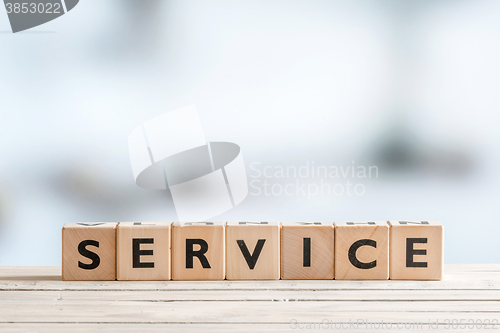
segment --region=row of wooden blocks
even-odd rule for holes
[[[323,279],[356,280],[441,280],[443,272],[443,227],[438,221],[401,221],[371,222],[282,222],[173,222],[67,223],[62,230],[62,280],[232,280]]]

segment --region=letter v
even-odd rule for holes
[[[250,255],[249,251],[244,241],[245,240],[237,240],[237,243],[250,269],[253,270],[260,255],[262,249],[266,240],[264,239],[259,239],[255,247],[252,255]]]

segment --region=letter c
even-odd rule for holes
[[[372,261],[373,262],[364,263],[358,260],[356,256],[356,252],[360,247],[365,245],[370,246],[376,248],[376,241],[375,241],[371,239],[362,239],[353,243],[349,249],[348,254],[349,260],[353,266],[354,266],[361,269],[368,269],[376,267],[376,260]]]

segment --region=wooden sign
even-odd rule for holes
[[[173,222],[67,223],[62,230],[62,280],[235,280],[304,280],[327,279],[350,280],[441,280],[443,276],[443,227],[438,221],[405,221],[315,222],[274,222],[262,221],[252,222],[239,221],[235,222]]]

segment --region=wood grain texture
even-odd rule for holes
[[[283,222],[281,229],[281,279],[334,279],[334,230],[333,223],[319,222]]]
[[[171,223],[167,222],[120,222],[117,228],[116,246],[117,250],[117,280],[170,280],[171,276]],[[136,243],[136,267],[134,267],[134,239]],[[141,251],[152,251],[152,255],[141,253]],[[152,240],[153,243],[143,243]],[[154,267],[142,267],[140,266],[152,266]]]
[[[173,243],[172,258],[172,262],[173,280],[224,280],[225,276],[225,223],[221,222],[174,222],[172,229],[172,239]],[[187,268],[186,258],[187,254],[187,239],[198,240],[203,240],[207,246],[206,252],[202,254],[206,261],[204,268],[200,258],[196,256],[191,256],[192,260],[192,264],[191,268]],[[198,244],[191,244],[192,251],[200,251],[202,246]]]
[[[378,324],[382,321],[393,324],[392,329],[375,331],[415,332],[457,331],[470,332],[498,328],[491,320],[498,319],[500,311],[500,265],[446,265],[442,281],[380,280],[376,281],[305,280],[231,281],[61,281],[61,267],[0,267],[0,331],[5,332],[85,332],[99,330],[110,332],[154,332],[158,331],[191,332],[195,331],[212,332],[269,332],[312,331],[293,329],[290,322],[294,319],[301,323],[321,323],[325,320],[345,327],[326,331],[361,332],[374,331],[363,326],[351,327],[350,323],[359,319],[368,324]],[[445,320],[474,320],[474,327],[453,330]],[[430,322],[435,326],[410,329],[396,328],[409,322]]]
[[[227,280],[257,280],[280,279],[280,224],[277,222],[227,222],[226,229],[226,276]],[[241,245],[242,243],[248,252],[255,260],[255,266],[251,267],[251,265],[244,255]],[[262,246],[259,254],[259,241]]]
[[[389,227],[386,222],[375,221],[371,222],[335,222],[335,278],[339,280],[383,280],[389,278]],[[363,240],[370,240],[376,242],[363,245]],[[355,266],[353,262],[357,263],[359,266]],[[352,255],[355,255],[353,261]],[[350,254],[350,251],[355,252]],[[373,262],[373,265],[368,264]]]
[[[96,223],[66,223],[62,230],[62,276],[63,280],[115,280],[116,276],[116,229],[117,223],[103,222]],[[97,254],[99,260],[92,260],[89,255],[83,256],[80,252],[87,253],[83,251],[91,252],[90,255]]]
[[[444,232],[443,227],[438,221],[389,221],[390,229],[390,279],[399,280],[438,280],[442,279],[443,273],[444,251],[443,236]],[[409,267],[420,265],[426,267]],[[412,238],[414,243],[409,242]]]

